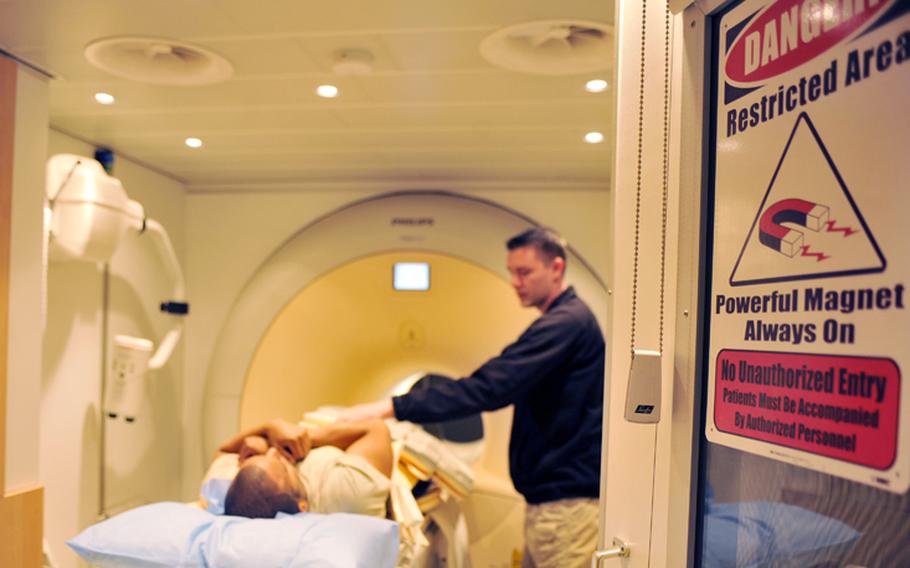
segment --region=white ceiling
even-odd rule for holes
[[[191,190],[274,182],[388,180],[432,182],[472,181],[489,182],[553,181],[609,187],[608,144],[584,144],[583,134],[594,129],[609,135],[612,123],[610,93],[586,93],[584,83],[594,77],[609,79],[608,71],[562,76],[529,75],[496,68],[481,57],[477,46],[492,31],[520,22],[547,19],[589,20],[612,23],[612,0],[339,0],[319,3],[301,0],[0,0],[0,47],[60,77],[51,83],[51,126],[95,144],[104,145],[185,182]],[[234,77],[220,84],[192,87],[156,86],[119,79],[89,65],[82,51],[91,40],[122,34],[160,36],[194,43],[225,56],[234,66]],[[335,76],[331,69],[333,53],[340,48],[366,48],[374,54],[374,71],[368,76]],[[337,99],[320,99],[313,91],[321,83],[335,83],[342,92]],[[100,90],[116,95],[115,105],[100,106],[92,96]],[[182,143],[189,135],[203,139],[205,147],[194,151]]]

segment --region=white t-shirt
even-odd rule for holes
[[[363,457],[349,454],[333,446],[324,446],[311,451],[304,460],[297,464],[298,473],[307,493],[309,511],[321,513],[343,512],[361,514],[382,518],[386,518],[386,502],[389,496],[390,480],[380,472]]]
[[[347,454],[337,447],[325,446],[311,450],[305,459],[297,463],[298,474],[307,494],[308,512],[329,513],[341,512],[361,514],[382,518],[386,518],[386,505],[391,481],[361,456]],[[222,487],[225,494],[228,484],[210,484],[209,480],[232,480],[239,470],[237,454],[223,454],[213,461],[203,481],[203,487]],[[224,496],[209,495],[204,495],[207,501],[220,501],[222,508]]]

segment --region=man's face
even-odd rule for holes
[[[547,262],[535,247],[521,247],[508,251],[507,257],[507,267],[511,277],[511,283],[524,307],[535,307],[542,310],[553,300],[560,290],[564,260],[557,257],[551,261]]]
[[[290,492],[297,498],[302,500],[306,497],[305,490],[299,477],[295,466],[285,458],[274,448],[270,448],[265,454],[249,457],[241,463],[241,467],[256,467],[262,470],[281,490]]]

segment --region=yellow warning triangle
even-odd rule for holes
[[[886,261],[858,207],[809,116],[804,112],[799,115],[750,229],[730,278],[730,285],[737,286],[845,276],[885,271]]]

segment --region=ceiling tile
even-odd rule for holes
[[[301,49],[299,44],[291,37],[239,37],[235,38],[209,39],[202,43],[227,59],[234,65],[235,77],[244,78],[273,74],[318,74],[324,72],[311,57]]]

